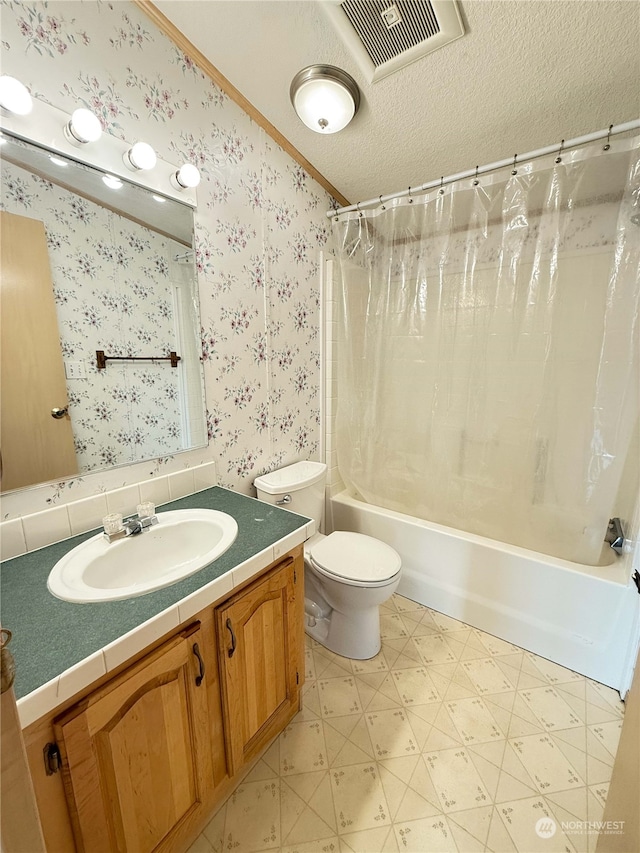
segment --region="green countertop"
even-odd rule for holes
[[[202,508],[220,510],[234,517],[238,525],[238,535],[231,548],[211,564],[193,575],[169,587],[128,600],[83,604],[69,603],[56,598],[47,590],[47,577],[54,564],[73,547],[96,534],[94,530],[1,563],[0,573],[0,614],[2,625],[12,631],[11,649],[16,662],[15,694],[17,698],[23,697],[120,637],[160,613],[291,533],[307,526],[309,519],[220,487],[214,487],[158,507],[158,512],[181,509]]]

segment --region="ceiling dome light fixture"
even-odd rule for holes
[[[32,111],[33,103],[31,95],[26,87],[19,80],[7,75],[0,76],[0,107],[9,112],[18,115],[27,115]]]
[[[69,121],[64,128],[64,134],[68,141],[75,145],[84,144],[97,141],[102,134],[102,127],[100,121],[96,115],[86,108],[78,108],[73,112]]]
[[[139,141],[126,151],[123,157],[126,166],[134,171],[143,170],[151,170],[156,166],[157,160],[156,154],[152,146],[147,143]]]
[[[180,190],[190,188],[195,188],[200,182],[200,174],[198,169],[191,164],[187,163],[181,166],[171,177],[171,182],[174,187]]]
[[[358,110],[360,102],[360,92],[354,79],[348,74],[335,66],[318,64],[307,67],[296,74],[292,81],[290,89],[290,98],[297,115],[308,128],[317,132],[327,134],[338,132],[347,126]]]

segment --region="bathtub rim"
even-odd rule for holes
[[[451,538],[462,539],[476,545],[520,558],[545,563],[560,569],[580,574],[586,574],[600,581],[618,586],[627,587],[631,585],[632,580],[623,555],[614,554],[613,561],[605,565],[591,566],[570,561],[540,552],[507,543],[416,517],[370,503],[360,497],[352,495],[346,488],[330,496],[329,502],[337,502],[347,506],[363,507],[377,515],[389,516],[420,528],[430,530]],[[603,572],[614,572],[612,577],[605,576]],[[603,551],[607,552],[603,541]]]

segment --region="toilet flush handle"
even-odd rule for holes
[[[292,498],[290,494],[285,494],[282,499],[275,501],[276,505],[282,505],[290,503],[292,500]]]

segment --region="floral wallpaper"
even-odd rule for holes
[[[195,230],[209,447],[206,451],[191,451],[172,458],[164,451],[156,464],[145,466],[145,476],[215,459],[221,484],[253,495],[252,482],[259,473],[298,459],[317,457],[319,450],[319,310],[320,254],[330,234],[325,211],[333,202],[328,194],[131,3],[97,0],[42,2],[9,2],[1,4],[3,73],[18,77],[34,95],[70,113],[77,106],[87,106],[100,117],[105,131],[130,141],[142,138],[152,144],[160,156],[173,162],[189,160],[201,170]],[[80,496],[140,479],[136,471],[121,468],[89,476],[73,496]],[[49,504],[52,486],[36,489],[28,502],[33,511]],[[11,495],[4,502],[3,517],[12,514]],[[88,305],[89,310],[102,311],[98,300]],[[58,484],[55,494],[67,494]]]
[[[191,310],[191,329],[199,333],[190,279],[184,280],[183,266],[175,262],[176,255],[184,254],[184,246],[8,162],[2,162],[2,210],[43,221],[45,227],[64,364],[82,365],[82,376],[67,378],[67,393],[79,472],[173,454],[188,446],[180,413],[181,397],[192,389],[201,402],[203,396],[197,382],[200,364],[188,365],[180,337],[178,316]],[[174,369],[164,362],[108,363],[107,369],[97,370],[96,350],[115,357],[178,354],[184,362]],[[193,444],[205,442],[204,421],[192,425]],[[195,367],[196,384],[187,380]]]

